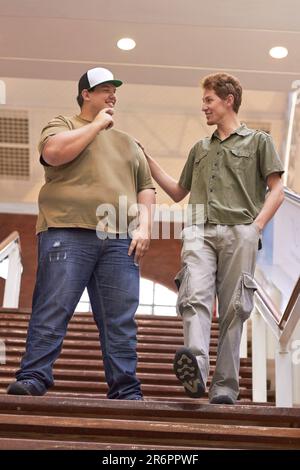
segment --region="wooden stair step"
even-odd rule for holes
[[[173,349],[176,345],[176,349],[182,346],[184,341],[182,336],[174,337],[143,335],[138,334],[137,336],[138,344],[151,344],[155,347],[160,344],[166,347],[170,345]],[[89,344],[91,348],[99,348],[99,333],[68,333],[64,342],[68,345],[72,342],[76,342],[82,347]],[[25,344],[26,338],[26,334],[18,330],[14,330],[13,332],[1,330],[1,338],[6,341],[7,344]],[[213,346],[217,346],[218,342],[218,338],[211,338],[210,345]]]
[[[150,328],[154,331],[161,329],[167,329],[170,334],[175,334],[182,332],[182,320],[177,323],[170,324],[166,321],[162,321],[161,323],[156,322],[149,319],[149,321],[136,320],[138,328],[146,330]],[[16,325],[23,326],[28,325],[29,320],[31,316],[23,315],[12,317],[11,314],[3,315],[0,314],[0,321],[3,326],[11,326]],[[89,329],[96,330],[97,328],[93,318],[86,318],[84,319],[73,316],[69,324],[74,330],[81,328],[84,329]],[[218,324],[212,324],[212,332],[217,332],[218,328]]]
[[[0,438],[0,450],[105,450],[113,451],[117,450],[140,451],[144,450],[146,451],[153,450],[153,446],[151,445],[122,444],[104,442],[102,443],[85,441],[83,442],[51,440],[45,439],[44,440],[42,435],[40,439],[30,439]],[[189,447],[175,446],[177,447],[169,446],[163,446],[157,445],[154,450],[168,450],[172,451],[183,450],[189,450]],[[204,450],[208,448],[200,448]]]
[[[176,340],[177,339],[183,340],[183,331],[182,329],[174,331],[163,328],[143,328],[138,327],[138,335],[142,337],[147,337],[154,338],[161,337],[168,338]],[[70,322],[67,333],[69,337],[73,337],[77,338],[79,335],[83,337],[92,338],[98,339],[99,333],[96,325],[80,325],[78,326],[71,323]],[[7,322],[0,322],[0,326],[1,336],[4,338],[8,336],[22,336],[26,337],[27,335],[28,322],[24,322],[24,326],[16,323],[15,325],[10,322],[7,324],[3,324]],[[210,338],[218,339],[219,333],[218,331],[213,331]]]
[[[20,437],[35,438],[40,437],[41,433],[46,433],[47,437],[51,439],[62,435],[64,440],[71,440],[83,442],[84,440],[97,442],[106,441],[118,443],[129,443],[134,440],[135,444],[166,445],[170,444],[175,446],[176,444],[193,448],[200,446],[211,446],[247,448],[282,449],[298,449],[300,444],[300,428],[245,426],[228,424],[171,422],[162,420],[158,421],[135,420],[133,421],[116,419],[55,416],[37,416],[5,414],[0,414],[0,437],[4,433],[6,438],[13,437]]]
[[[92,398],[105,398],[106,396],[107,388],[106,383],[96,382],[79,382],[59,380],[55,382],[55,386],[48,391],[46,395],[54,393],[71,396],[78,396],[82,397],[86,396]],[[171,395],[175,401],[183,397],[186,401],[187,396],[182,386],[180,385],[171,387],[163,385],[142,384],[142,391],[145,398],[150,398],[154,397],[169,399]],[[252,395],[252,389],[248,388],[240,388],[239,399],[251,399]],[[11,378],[4,378],[6,379],[1,379],[0,394],[5,394],[8,386],[12,382]],[[203,395],[207,400],[207,392]]]
[[[93,371],[89,370],[72,370],[60,369],[56,367],[54,370],[54,374],[55,380],[70,380],[80,382],[93,382],[100,381],[105,383],[105,375],[103,370],[97,370]],[[152,374],[150,373],[139,373],[138,376],[142,384],[146,384],[148,383],[153,384],[168,385],[172,386],[180,383],[171,369],[167,373],[165,372]],[[9,377],[13,378],[16,370],[5,365],[0,367],[0,376],[1,380],[5,380],[5,378]],[[240,380],[240,386],[243,387],[252,388],[252,379],[241,377]],[[207,383],[209,387],[212,376],[209,376]]]
[[[185,402],[159,401],[148,400],[143,402],[139,401],[75,398],[62,397],[62,401],[48,395],[40,397],[0,395],[0,412],[8,413],[35,414],[46,414],[50,416],[97,417],[95,418],[115,417],[119,419],[131,420],[144,418],[156,420],[170,418],[178,420],[184,419],[188,422],[227,422],[230,414],[230,420],[237,422],[255,423],[262,426],[277,426],[282,423],[285,427],[300,427],[300,408],[278,408],[265,404],[253,405],[237,402],[237,405],[211,405],[205,400],[186,399]]]
[[[100,381],[84,380],[74,379],[70,380],[56,379],[54,387],[57,390],[63,389],[81,391],[95,391],[96,394],[99,391],[107,391],[107,386],[105,381]],[[181,384],[177,381],[178,382],[171,384],[173,385],[167,384],[154,383],[152,382],[148,383],[142,382],[142,388],[143,392],[154,393],[165,395],[169,395],[171,391],[172,395],[181,395],[185,394],[184,390]],[[5,376],[1,374],[1,384],[7,387],[12,380],[12,376]],[[251,391],[252,389],[247,381],[244,387],[242,383],[240,389],[244,391],[248,389]]]
[[[168,368],[172,367],[173,363],[174,355],[170,354],[159,355],[159,361],[156,361],[157,355],[149,353],[140,353],[139,356],[138,367],[149,369],[150,368],[155,368],[159,367]],[[98,359],[89,359],[89,360],[77,358],[68,357],[68,360],[61,355],[56,362],[56,364],[68,365],[70,367],[82,366],[86,368],[97,368],[102,365],[99,360],[102,356],[100,350]],[[19,366],[21,355],[24,351],[23,349],[16,353],[15,348],[8,348],[9,353],[6,359],[6,364],[16,364]],[[252,369],[251,366],[251,358],[241,358],[240,361],[241,368],[246,368],[247,372],[251,374]],[[216,357],[212,356],[210,360],[211,365],[214,366],[216,362]]]
[[[169,333],[170,334],[175,335],[182,332],[183,328],[182,320],[178,323],[174,325],[169,325],[169,322],[165,321],[157,322],[136,320],[136,323],[139,329],[146,331],[151,331],[154,333],[161,330]],[[0,314],[0,327],[14,327],[27,328],[30,317],[21,315],[13,317],[10,315],[4,315],[6,316]],[[81,321],[73,317],[70,321],[68,326],[75,330],[82,328],[82,330],[88,330],[97,331],[97,327],[95,322],[92,317],[89,322],[85,320]],[[212,333],[218,333],[218,324],[214,323],[212,326]]]
[[[63,351],[66,352],[70,349],[76,347],[77,353],[81,354],[82,350],[89,350],[90,355],[94,351],[98,352],[99,348],[99,342],[88,341],[80,340],[69,340],[67,335],[63,343]],[[170,352],[175,353],[179,346],[175,344],[167,344],[139,343],[138,341],[137,348],[137,352],[154,352],[161,353],[165,352],[168,353]],[[25,347],[26,338],[6,338],[5,343],[7,347]],[[213,354],[217,354],[217,346],[212,346],[209,351]]]
[[[99,348],[95,350],[88,350],[84,349],[80,350],[76,349],[67,349],[63,347],[60,357],[66,359],[66,358],[75,359],[86,357],[86,361],[100,359],[102,356],[101,352]],[[138,358],[138,362],[165,363],[173,363],[174,357],[174,352],[170,353],[166,352],[161,353],[139,351]],[[7,345],[6,351],[7,357],[11,357],[16,356],[21,357],[24,352],[24,347],[18,347],[10,345]],[[251,365],[251,358],[241,358],[240,363],[242,365]],[[210,360],[211,364],[215,364],[216,360],[216,354],[214,351],[210,351]]]
[[[54,367],[54,371],[59,368],[70,371],[78,369],[80,370],[84,367],[85,370],[94,370],[96,371],[103,370],[103,365],[102,360],[91,360],[87,361],[79,359],[67,359],[59,358],[55,363]],[[138,374],[143,373],[147,373],[160,374],[173,372],[173,362],[160,364],[139,362],[137,369]],[[13,368],[15,372],[20,365],[20,361],[18,357],[11,357],[6,360],[6,366]],[[251,378],[252,376],[252,368],[248,366],[240,366],[240,377]],[[211,365],[215,365],[215,361],[213,361]],[[211,368],[211,375],[213,372],[213,368]]]
[[[145,327],[139,325],[138,330],[140,334],[159,335],[174,337],[183,337],[183,331],[182,327],[174,329],[175,328],[170,329],[165,327],[161,327],[158,325],[155,327]],[[6,321],[0,320],[0,331],[6,334],[19,330],[21,335],[22,331],[26,336],[28,325],[28,321]],[[95,323],[91,324],[85,324],[81,325],[75,324],[71,321],[68,326],[68,333],[72,333],[76,334],[76,332],[89,333],[94,333],[98,334],[98,330]],[[218,335],[218,331],[214,330],[212,333],[214,337]]]
[[[170,326],[175,325],[182,323],[182,318],[178,316],[152,315],[146,314],[136,314],[136,320],[142,322],[152,325],[155,323],[160,323],[165,322],[166,326]],[[20,318],[22,317],[29,318],[31,314],[31,308],[23,308],[18,309],[14,308],[8,308],[0,307],[0,317],[9,315]],[[76,321],[83,320],[84,322],[88,321],[93,322],[93,317],[91,312],[75,312],[72,318],[72,321]],[[214,317],[212,320],[212,324],[214,325],[218,323],[218,320]]]

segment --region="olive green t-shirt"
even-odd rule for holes
[[[137,202],[137,193],[146,189],[154,189],[149,168],[144,155],[132,137],[121,131],[114,129],[100,131],[91,143],[71,162],[57,166],[50,166],[46,164],[42,157],[43,148],[48,138],[61,132],[79,128],[90,123],[78,116],[70,117],[58,116],[50,121],[42,131],[40,141],[38,146],[45,172],[45,183],[39,192],[39,214],[36,227],[37,233],[46,230],[51,227],[61,228],[74,227],[90,229],[95,229],[103,214],[110,214],[116,221],[114,230],[109,222],[108,231],[117,233],[126,231],[128,227],[119,226],[120,218],[127,225],[138,214],[134,206]],[[109,209],[116,211],[113,215]],[[105,209],[104,204],[107,205],[107,213]],[[123,211],[121,217],[119,211]]]
[[[283,173],[283,168],[279,157],[276,151],[271,137],[263,131],[253,130],[242,125],[222,142],[216,132],[209,138],[205,138],[194,145],[190,152],[186,163],[179,180],[181,186],[190,192],[189,204],[192,208],[192,223],[209,222],[213,224],[235,225],[252,223],[260,211],[264,203],[267,188],[266,179],[272,173]]]

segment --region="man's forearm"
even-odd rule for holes
[[[159,164],[151,157],[144,152],[151,171],[151,173],[154,179],[169,196],[176,202],[181,201],[188,193],[188,191],[181,187],[177,181],[165,172]]]
[[[94,121],[78,129],[62,132],[49,138],[45,145],[42,153],[44,160],[52,166],[58,166],[69,162],[75,159],[87,146],[96,136],[101,129],[101,123]]]
[[[73,160],[86,148],[88,144],[92,142],[98,133],[113,126],[113,110],[110,108],[104,108],[94,117],[93,121],[77,129],[62,132],[51,137],[47,141],[43,149],[42,154],[45,161],[52,166],[58,166],[69,162]]]
[[[284,199],[284,194],[283,187],[281,181],[277,182],[271,189],[260,212],[255,220],[255,224],[257,224],[260,229],[263,229],[264,227],[274,215],[282,203]]]
[[[150,235],[151,233],[153,221],[155,205],[156,200],[155,199],[155,193],[153,189],[146,189],[139,192],[137,197],[137,201],[139,205],[139,227],[145,231]]]

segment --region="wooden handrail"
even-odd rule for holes
[[[1,242],[0,243],[0,253],[10,244],[18,240],[18,241],[20,245],[20,237],[18,232],[16,231],[14,231],[9,235]]]
[[[279,329],[283,329],[293,309],[300,294],[300,277],[299,277],[297,282],[290,297],[289,301],[279,323]]]
[[[279,328],[279,329],[283,330],[286,323],[295,305],[300,294],[300,277],[299,277],[290,297],[287,305],[283,314],[282,315],[271,299],[261,286],[257,282],[258,288],[256,293],[262,301],[266,306],[273,317]]]
[[[285,187],[284,189],[285,197],[286,197],[291,200],[296,202],[296,203],[300,204],[300,194],[297,193],[290,189],[291,188]]]
[[[258,288],[256,292],[256,296],[257,294],[265,306],[266,305],[269,311],[273,317],[276,323],[279,324],[282,316],[280,312],[271,299],[265,291],[259,284],[256,280],[256,282],[258,286]]]

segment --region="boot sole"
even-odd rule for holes
[[[195,357],[188,348],[181,348],[175,354],[173,367],[176,376],[184,387],[187,395],[193,398],[198,398],[202,397],[205,393],[205,385],[201,375],[197,361]]]

